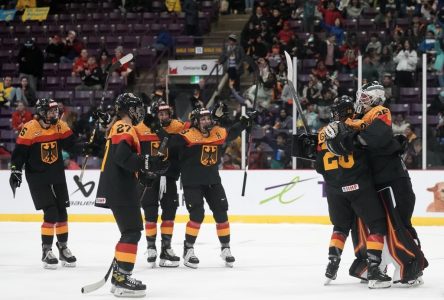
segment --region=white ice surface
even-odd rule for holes
[[[358,299],[422,299],[444,299],[443,275],[444,265],[444,227],[417,227],[423,244],[423,248],[430,263],[423,276],[425,284],[417,288],[394,288],[379,290],[369,290],[366,285],[348,275],[348,269],[353,259],[351,241],[347,241],[337,279],[329,286],[323,286],[331,226],[318,225],[264,224],[231,224],[232,240],[231,245],[233,254],[236,258],[235,268],[230,269],[225,267],[219,256],[220,250],[214,224],[203,224],[195,248],[195,252],[201,262],[198,269],[194,270],[183,266],[182,261],[179,268],[169,269],[159,268],[151,269],[147,268],[144,254],[146,245],[144,236],[139,244],[138,254],[134,277],[147,284],[147,298],[167,300],[178,299],[244,299],[330,299],[335,300]],[[116,223],[69,223],[70,233],[69,246],[78,259],[78,267],[70,269],[60,267],[56,270],[46,270],[42,268],[40,244],[40,223],[0,223],[0,299],[6,300],[15,299],[51,300],[90,299],[117,299],[109,293],[109,281],[101,290],[83,296],[79,291],[83,285],[98,281],[103,277],[113,257],[115,244],[119,237]],[[185,224],[176,224],[173,241],[173,247],[177,254],[181,256]]]

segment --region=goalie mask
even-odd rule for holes
[[[343,95],[343,96],[336,98],[333,103],[331,107],[331,117],[332,121],[344,121],[348,118],[352,118],[355,111],[354,106],[354,104],[352,98],[346,95]]]
[[[145,112],[142,100],[138,97],[132,93],[123,93],[118,96],[115,102],[115,110],[118,115],[122,118],[122,114],[126,114],[131,119],[132,125],[136,125],[143,121],[145,116]]]
[[[166,103],[162,101],[157,101],[153,102],[150,108],[150,111],[152,115],[157,117],[159,120],[162,127],[165,127],[170,125],[173,112],[172,108]]]
[[[356,96],[356,100],[355,109],[357,114],[365,113],[371,108],[376,106],[381,105],[385,102],[385,91],[383,86],[377,81],[374,81],[363,85],[361,89],[357,91]]]
[[[39,120],[42,120],[45,124],[52,125],[56,125],[59,119],[59,111],[58,104],[52,99],[47,98],[37,99],[35,109],[37,116],[38,114]]]
[[[190,115],[191,126],[198,128],[202,133],[206,133],[210,131],[214,125],[214,122],[211,116],[211,112],[207,109],[203,108],[197,108],[192,111]]]

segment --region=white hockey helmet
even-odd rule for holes
[[[365,113],[369,108],[381,105],[385,102],[385,91],[383,86],[377,81],[373,81],[364,85],[357,91],[356,96],[355,109],[356,113],[360,114],[361,113]]]

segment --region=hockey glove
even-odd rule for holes
[[[213,119],[217,121],[225,115],[227,111],[227,109],[226,105],[222,102],[218,102],[215,106],[212,111],[212,115]]]
[[[144,168],[143,172],[147,173],[150,172],[155,174],[160,175],[164,174],[168,169],[170,164],[168,160],[163,160],[163,156],[155,156],[145,155],[144,162]]]
[[[333,139],[338,135],[339,131],[339,121],[335,121],[330,123],[325,127],[324,131],[326,136],[326,139],[329,140]]]
[[[258,114],[258,112],[256,111],[250,111],[249,113],[248,111],[246,116],[241,116],[240,119],[240,123],[246,128],[251,128],[253,125],[254,121],[256,118]]]
[[[11,173],[9,181],[13,194],[14,198],[15,196],[15,192],[17,187],[20,187],[22,180],[22,171],[14,166],[12,166],[11,169]]]
[[[99,110],[98,110],[94,112],[93,112],[92,116],[93,120],[98,120],[99,124],[103,126],[103,127],[107,127],[110,123],[112,118],[111,117],[110,115],[106,113]]]

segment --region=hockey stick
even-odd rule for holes
[[[104,286],[108,279],[110,275],[116,260],[117,259],[113,258],[112,262],[107,272],[104,277],[99,281],[95,283],[87,285],[81,288],[81,293],[84,294],[92,292],[99,289],[103,286]]]
[[[244,197],[245,195],[246,186],[247,180],[247,172],[249,168],[249,158],[251,151],[252,140],[251,127],[247,130],[247,132],[248,136],[246,162],[246,166],[244,172],[243,182],[241,196]],[[256,79],[256,85],[254,97],[253,102],[253,110],[256,110],[257,97],[260,81],[260,76],[258,68],[256,64],[251,57],[247,56],[246,57],[249,63],[254,70]]]
[[[102,111],[105,98],[108,87],[110,77],[111,73],[123,65],[127,63],[133,59],[133,54],[129,53],[123,57],[118,61],[112,65],[110,66],[105,82],[100,103],[98,109],[100,111]],[[86,154],[83,163],[82,162],[81,172],[79,177],[79,181],[82,182],[83,176],[86,169],[87,162],[90,154]],[[98,118],[94,124],[94,128],[89,139],[88,144],[89,145],[93,143],[96,132],[99,122]]]
[[[268,190],[280,187],[289,185],[310,180],[315,179],[315,177],[311,177],[313,178],[302,179],[302,180],[293,181],[286,183],[272,186],[264,188],[266,189],[264,190]]]
[[[299,115],[302,121],[305,133],[308,134],[308,130],[307,129],[308,127],[307,122],[303,113],[301,104],[296,91],[293,84],[292,79],[292,75],[293,71],[292,62],[291,58],[288,52],[284,51],[286,59],[287,67],[287,83],[290,89],[290,93],[292,94],[293,101],[295,104]],[[295,134],[297,133],[292,133]]]

